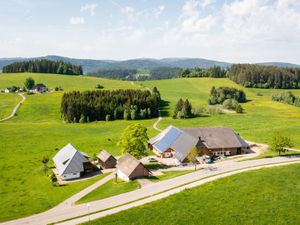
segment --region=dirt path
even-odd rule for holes
[[[24,93],[18,93],[18,95],[22,97],[21,101],[16,105],[12,112],[9,116],[2,119],[0,119],[0,122],[2,122],[10,119],[15,116],[16,113],[19,108],[26,99],[26,97],[22,94]]]

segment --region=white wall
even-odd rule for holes
[[[76,173],[64,174],[61,176],[62,180],[66,180],[78,178],[80,177],[80,172]]]
[[[121,170],[117,169],[117,174],[118,178],[119,178],[125,181],[130,181],[129,177],[122,172]]]

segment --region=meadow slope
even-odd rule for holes
[[[168,101],[169,105],[164,110],[164,115],[171,114],[176,102],[180,97],[189,98],[194,106],[206,105],[209,91],[212,85],[219,86],[224,85],[242,88],[228,79],[195,78],[197,79],[179,79],[138,82],[134,83],[122,81],[80,76],[70,76],[47,74],[0,74],[0,89],[13,85],[21,86],[28,75],[33,77],[37,83],[42,82],[50,88],[61,86],[65,88],[63,92],[55,92],[39,95],[28,95],[25,102],[18,111],[17,116],[0,124],[0,155],[1,161],[0,168],[1,172],[0,181],[0,204],[6,206],[0,208],[0,221],[16,218],[40,212],[50,208],[95,181],[95,179],[61,187],[52,187],[47,178],[41,171],[42,164],[40,161],[43,156],[53,157],[58,150],[68,143],[72,143],[79,149],[91,155],[105,149],[116,155],[120,155],[120,151],[116,144],[121,133],[133,121],[125,121],[97,122],[86,124],[65,124],[60,117],[60,99],[64,91],[79,90],[93,90],[96,84],[102,84],[106,89],[129,88],[143,88],[157,86],[164,100]],[[182,120],[174,120],[170,117],[165,117],[158,126],[164,128],[171,124],[181,127],[220,126],[230,126],[247,139],[259,142],[270,143],[271,137],[274,131],[282,131],[294,139],[296,147],[300,148],[300,108],[276,102],[270,100],[270,95],[278,90],[268,90],[246,89],[247,98],[252,100],[242,105],[245,109],[245,114],[226,114]],[[149,138],[157,133],[152,127],[155,120],[155,119],[137,121],[147,127]],[[13,108],[13,100],[7,107],[1,104],[0,109],[0,115],[5,114]],[[0,98],[8,101],[15,95],[1,94]],[[300,96],[300,91],[296,90],[295,94]],[[259,91],[264,96],[256,96]]]
[[[217,180],[194,188],[185,190],[179,193],[163,199],[107,216],[90,222],[84,223],[86,225],[122,225],[124,224],[137,225],[141,224],[146,225],[165,225],[174,224],[181,225],[190,224],[194,225],[215,224],[222,224],[231,225],[242,224],[246,225],[255,224],[299,224],[300,216],[299,212],[300,202],[300,175],[298,171],[300,170],[300,163],[293,165],[283,166],[272,168],[268,168],[246,172]]]

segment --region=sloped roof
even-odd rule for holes
[[[97,155],[97,159],[98,157],[101,161],[105,162],[112,156],[113,157],[110,153],[105,150],[103,150]]]
[[[84,171],[83,164],[83,163],[88,162],[89,162],[87,158],[70,144],[69,144],[64,147],[54,156],[53,160],[55,164],[58,171],[59,175],[73,173],[82,172]]]
[[[201,141],[208,149],[225,148],[230,148],[247,147],[249,146],[242,138],[231,129],[226,127],[219,127],[215,128],[183,128],[182,130],[187,133],[201,140]]]
[[[180,161],[183,161],[187,156],[192,149],[192,148],[196,146],[199,140],[199,139],[192,136],[186,133],[182,133],[172,144],[172,145],[169,147],[175,151],[175,158]]]
[[[156,136],[150,139],[149,142],[152,145],[158,150],[161,152],[163,152],[167,150],[174,142],[179,136],[183,134],[183,131],[171,125]]]
[[[120,158],[118,160],[116,168],[122,171],[125,175],[129,177],[138,166],[138,165],[142,164],[143,165],[141,162],[134,157],[128,153],[127,153]]]

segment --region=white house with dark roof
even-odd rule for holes
[[[54,163],[59,174],[62,180],[67,180],[74,179],[78,178],[85,173],[93,171],[92,170],[92,165],[88,159],[88,157],[86,154],[79,151],[71,144],[69,144],[64,147],[57,153],[53,159]]]

